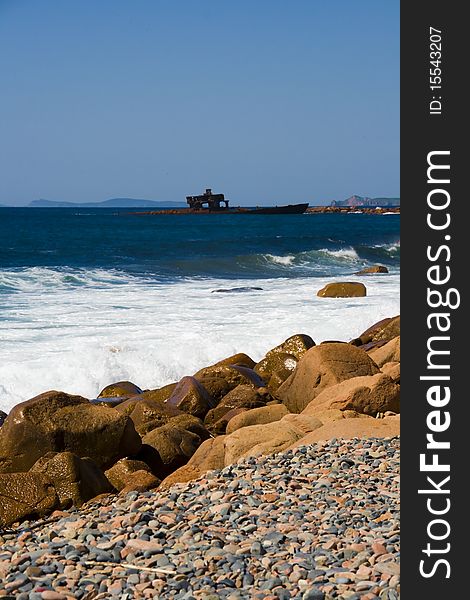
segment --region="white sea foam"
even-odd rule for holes
[[[293,255],[280,256],[268,254],[264,255],[268,260],[269,261],[278,264],[286,266],[288,266],[292,265],[296,257]]]
[[[335,250],[323,249],[319,250],[318,253],[338,259],[348,261],[355,261],[360,260],[358,255],[355,249],[351,247],[347,248],[343,248]]]
[[[258,361],[267,350],[294,333],[305,332],[318,342],[327,339],[347,340],[356,336],[377,320],[399,313],[399,275],[369,276],[366,283],[369,296],[365,298],[337,299],[317,298],[316,291],[334,278],[261,279],[257,280],[187,280],[172,284],[160,283],[114,271],[73,271],[36,268],[2,273],[0,284],[4,289],[0,294],[0,409],[7,411],[15,404],[47,390],[55,389],[94,398],[104,385],[127,378],[143,388],[154,388],[176,380],[235,352],[245,351]],[[239,294],[211,294],[212,289],[248,286],[263,288]]]

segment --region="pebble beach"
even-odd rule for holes
[[[372,600],[396,600],[399,596],[399,437],[343,440],[335,439],[295,448],[272,455],[246,458],[221,470],[212,470],[197,480],[173,485],[169,489],[111,495],[67,512],[56,511],[46,518],[23,522],[17,528],[0,531],[0,597],[21,600],[50,600],[116,598],[127,600],[142,598],[227,600],[250,599],[269,600],[299,598],[303,600],[355,599]]]

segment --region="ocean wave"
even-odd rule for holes
[[[257,362],[266,351],[296,332],[308,333],[317,343],[327,339],[352,339],[375,322],[399,312],[399,279],[396,274],[385,277],[370,278],[367,283],[367,297],[341,300],[318,298],[315,293],[332,278],[277,278],[252,280],[250,287],[263,289],[247,289],[246,279],[216,281],[218,289],[246,288],[244,293],[211,293],[216,287],[213,280],[183,280],[170,284],[163,283],[142,285],[138,279],[127,279],[128,285],[80,286],[62,284],[50,293],[37,289],[27,293],[10,295],[0,311],[0,410],[8,410],[15,404],[52,388],[94,399],[104,386],[119,380],[132,380],[143,389],[164,386],[236,352],[247,352]]]
[[[80,287],[107,287],[128,284],[130,280],[137,282],[139,278],[117,270],[97,269],[73,269],[41,267],[31,267],[22,269],[4,270],[0,271],[0,292],[45,292],[59,289],[64,290]]]
[[[287,266],[292,265],[296,258],[295,255],[278,256],[270,254],[263,255],[266,259],[267,260],[273,262],[271,263]]]
[[[193,256],[186,259],[169,260],[155,263],[151,270],[147,269],[133,271],[110,268],[29,267],[0,270],[0,294],[35,292],[51,293],[60,289],[65,291],[83,288],[110,288],[123,285],[147,285],[151,283],[173,283],[195,279],[232,279],[243,278],[250,280],[261,278],[284,277],[293,278],[306,277],[341,276],[374,264],[384,264],[396,271],[399,271],[400,249],[400,241],[383,244],[347,246],[306,250],[295,253],[256,253],[231,256]]]

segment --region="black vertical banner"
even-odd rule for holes
[[[402,359],[402,448],[401,481],[402,513],[401,595],[403,599],[418,597],[426,600],[470,597],[465,583],[470,573],[465,552],[459,551],[469,532],[467,491],[470,431],[467,425],[468,394],[463,385],[465,371],[469,371],[468,352],[460,350],[468,324],[465,318],[466,300],[462,287],[468,266],[470,236],[465,206],[470,201],[462,189],[467,151],[463,150],[464,137],[469,128],[463,106],[467,84],[466,58],[468,54],[462,3],[430,1],[423,2],[401,2],[401,269]]]

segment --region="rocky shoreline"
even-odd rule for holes
[[[338,598],[395,600],[399,594],[398,563],[398,453],[400,370],[400,318],[383,319],[353,340],[316,343],[306,334],[296,334],[271,350],[257,363],[241,352],[160,389],[142,390],[132,382],[118,382],[106,387],[95,400],[53,390],[14,407],[0,428],[0,596],[25,598],[182,598],[301,598],[308,600]]]

